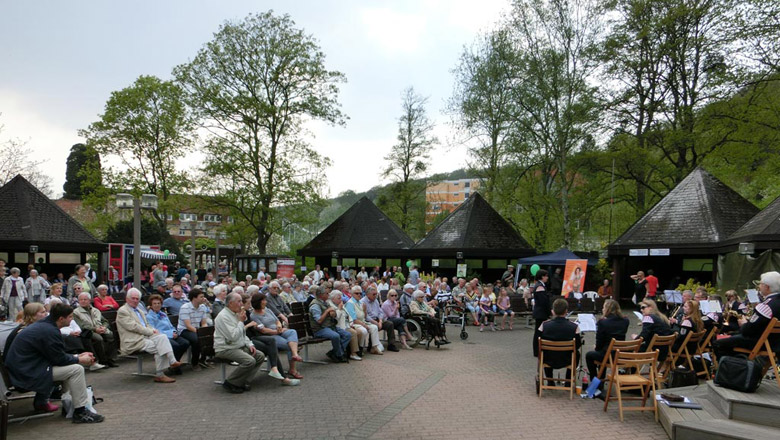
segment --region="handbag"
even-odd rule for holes
[[[698,378],[695,372],[683,367],[679,367],[670,371],[668,380],[667,384],[667,388],[674,388],[698,385]]]
[[[725,388],[751,393],[756,391],[760,384],[762,379],[762,374],[764,367],[763,363],[758,357],[754,360],[749,360],[743,357],[733,356],[724,356],[720,360],[714,383]]]

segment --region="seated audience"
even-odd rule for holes
[[[74,408],[72,423],[98,423],[103,421],[104,417],[85,409],[88,402],[84,367],[95,363],[95,357],[90,353],[82,353],[78,355],[72,355],[65,352],[59,329],[67,326],[72,318],[72,307],[62,304],[54,304],[49,316],[31,325],[17,335],[6,355],[6,366],[12,384],[17,388],[36,392],[33,404],[36,410],[51,412],[57,411],[59,407],[49,402],[49,397],[54,387],[54,382],[62,382],[64,389],[70,392]]]
[[[49,311],[51,306],[58,303],[61,304],[67,303],[66,299],[62,298],[63,284],[59,283],[53,283],[50,289],[50,295],[45,301],[45,306],[47,311]]]
[[[175,359],[172,347],[167,336],[162,334],[148,323],[145,310],[139,306],[141,297],[140,291],[134,287],[127,292],[126,303],[118,311],[116,322],[120,337],[120,353],[128,355],[141,351],[153,354],[155,359],[156,369],[156,374],[154,381],[160,383],[169,383],[176,382],[173,378],[167,376],[163,373],[167,368],[175,369],[181,366],[181,362]]]
[[[513,323],[515,312],[511,309],[511,305],[507,290],[502,287],[499,291],[499,297],[496,304],[497,308],[497,312],[499,316],[502,316],[501,326],[501,330],[505,330],[505,325],[507,317],[509,318],[509,331],[513,330]]]
[[[166,298],[163,302],[163,307],[167,312],[171,316],[178,316],[181,308],[188,300],[184,295],[181,285],[173,285],[171,288],[170,297]]]
[[[374,287],[368,287],[366,291],[366,295],[362,298],[361,302],[364,307],[366,321],[371,324],[376,326],[378,330],[382,330],[386,331],[388,345],[387,350],[395,352],[401,351],[395,345],[394,322],[386,318],[377,297],[377,289]],[[402,340],[402,345],[406,346],[406,336],[403,331],[403,327],[398,329],[400,337]]]
[[[109,367],[115,368],[119,366],[115,361],[116,355],[116,350],[115,339],[113,333],[110,329],[108,320],[95,308],[91,306],[92,299],[89,294],[82,292],[78,297],[79,306],[73,312],[74,321],[76,322],[84,333],[88,332],[95,355],[100,363]]]
[[[233,292],[226,297],[226,306],[215,319],[215,330],[214,341],[215,357],[230,362],[239,363],[222,385],[228,392],[238,394],[250,389],[249,383],[254,377],[266,358],[261,352],[257,350],[252,342],[246,335],[244,324],[246,313],[243,309],[241,295]]]
[[[395,328],[399,329],[399,334],[401,334],[401,339],[402,345],[405,349],[412,350],[413,348],[408,345],[408,339],[410,335],[405,319],[400,316],[400,305],[398,301],[398,293],[394,288],[388,291],[386,302],[385,300],[381,307],[387,319],[393,322]]]
[[[382,355],[384,350],[379,338],[377,325],[367,322],[366,317],[366,310],[364,304],[361,302],[362,298],[362,290],[360,286],[355,286],[349,291],[351,296],[345,304],[345,308],[355,326],[361,326],[365,328],[369,335],[370,353],[377,355]],[[361,347],[368,351],[369,347]],[[342,301],[344,296],[342,291]],[[346,285],[344,282],[342,286]]]
[[[42,304],[36,302],[34,303],[29,303],[25,306],[21,315],[21,318],[16,320],[19,325],[12,330],[8,335],[3,347],[3,352],[4,360],[13,341],[18,333],[28,326],[40,320],[45,318],[47,314],[46,310]]]
[[[485,325],[489,323],[492,331],[496,331],[494,322],[493,301],[490,296],[492,289],[489,285],[482,289],[482,296],[478,299],[480,323],[480,333],[484,330]]]
[[[199,371],[201,367],[208,368],[206,361],[206,356],[201,351],[201,347],[198,338],[197,329],[208,325],[208,316],[209,312],[206,303],[206,299],[204,294],[200,288],[193,288],[189,294],[189,301],[180,307],[177,329],[180,336],[189,342],[189,346],[191,351],[191,362],[193,371]]]
[[[250,316],[251,320],[257,323],[257,329],[260,334],[271,336],[275,338],[279,350],[287,352],[289,367],[289,374],[298,380],[304,377],[296,370],[296,362],[302,362],[303,359],[298,355],[298,339],[296,330],[284,328],[281,322],[271,310],[267,308],[267,298],[265,294],[259,293],[254,293],[251,298],[251,306],[253,310]]]
[[[163,298],[158,294],[154,294],[149,297],[150,309],[146,316],[149,325],[167,337],[173,350],[175,360],[180,361],[182,357],[186,352],[190,345],[188,340],[181,337],[179,332],[172,324],[167,314],[162,310]],[[181,370],[178,368],[172,372],[176,374],[181,374]]]
[[[114,311],[118,310],[119,306],[115,299],[110,295],[108,294],[109,290],[108,286],[102,284],[97,287],[98,295],[94,299],[94,306],[100,311]]]
[[[336,326],[336,320],[337,314],[336,309],[328,306],[327,302],[329,298],[329,290],[325,287],[320,287],[316,292],[316,297],[311,303],[309,307],[309,315],[310,325],[315,337],[330,339],[333,348],[325,355],[334,362],[348,362],[348,358],[346,352],[351,336],[349,332]]]
[[[336,326],[340,329],[346,330],[351,336],[349,344],[349,356],[350,360],[361,361],[362,352],[361,348],[363,344],[367,344],[368,334],[367,330],[361,326],[354,326],[349,315],[346,310],[339,291],[332,291],[329,296],[328,306],[335,309],[337,314],[336,318],[337,322]]]
[[[420,290],[415,290],[413,296],[414,301],[410,305],[410,314],[420,320],[425,327],[427,333],[433,336],[436,347],[437,346],[450,343],[446,339],[445,341],[440,322],[435,317],[435,310],[425,302],[425,293]]]
[[[211,313],[213,320],[220,313],[225,306],[225,300],[228,292],[226,285],[220,284],[213,287],[214,300],[211,306]]]

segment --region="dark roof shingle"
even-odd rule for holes
[[[0,188],[0,203],[5,208],[0,211],[0,244],[20,246],[37,245],[41,246],[41,251],[50,250],[77,252],[85,252],[105,250],[106,245],[96,238],[80,224],[20,175],[18,175]]]
[[[533,250],[526,240],[476,191],[460,206],[448,216],[413,247],[414,255],[436,255],[444,251],[463,251],[474,257],[476,251],[481,256],[520,256],[532,254]]]
[[[776,199],[748,221],[732,234],[729,241],[780,241],[780,196]]]
[[[726,239],[759,211],[755,206],[719,180],[701,168],[696,168],[671,191],[624,233],[609,246],[610,250],[625,249],[638,246],[662,246],[666,248],[713,248]]]
[[[347,255],[376,256],[393,256],[405,253],[400,251],[408,250],[414,245],[414,241],[399,227],[391,220],[370,200],[366,197],[362,197],[345,212],[300,250],[299,254],[311,256],[320,255],[328,255],[334,251]]]

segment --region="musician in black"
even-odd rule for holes
[[[642,321],[642,330],[640,334],[632,334],[632,339],[637,339],[642,336],[643,341],[639,351],[642,352],[646,351],[654,335],[665,336],[673,334],[668,318],[660,313],[657,308],[655,301],[648,299],[644,299],[639,305],[643,316]],[[668,347],[661,347],[659,350],[659,362],[664,360],[668,354]]]
[[[553,341],[571,341],[573,338],[576,342],[576,363],[579,364],[580,355],[579,350],[582,342],[579,327],[576,323],[569,321],[566,317],[568,310],[568,304],[566,300],[558,298],[553,304],[552,310],[554,314],[554,318],[543,322],[537,327],[534,337],[534,344],[533,348],[535,357],[539,357],[539,347],[538,338]],[[554,369],[564,368],[571,364],[571,352],[545,352],[545,363],[551,367],[545,367],[544,372],[545,377],[552,377]],[[571,378],[571,370],[567,369],[566,374],[566,380]],[[552,381],[548,381],[548,385],[556,385]]]
[[[536,322],[540,323],[550,318],[551,314],[551,309],[550,294],[547,289],[548,273],[545,269],[539,269],[536,274],[536,281],[532,289],[534,301],[534,305],[532,315]]]
[[[620,341],[624,341],[626,336],[629,325],[629,319],[623,315],[619,303],[611,298],[605,301],[602,311],[603,318],[596,322],[596,341],[595,350],[586,353],[586,362],[591,382],[598,374],[598,369],[595,362],[602,360],[613,338]]]
[[[739,318],[740,329],[738,334],[715,341],[713,346],[717,357],[734,355],[734,348],[741,348],[752,349],[760,338],[771,320],[776,317],[780,319],[780,273],[773,271],[762,274],[759,286],[759,290],[765,299],[757,305],[750,320]],[[769,336],[769,343],[774,351],[780,350],[780,336],[775,334]]]
[[[686,302],[693,299],[693,292],[690,290],[684,290],[682,293],[682,302],[672,313],[671,317],[669,318],[669,322],[672,327],[673,331],[679,331],[681,323],[684,317],[684,313],[683,306]]]

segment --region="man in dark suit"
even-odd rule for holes
[[[539,347],[538,338],[551,341],[570,341],[574,339],[576,343],[576,363],[579,364],[579,349],[582,342],[578,325],[570,321],[566,317],[569,308],[566,300],[558,298],[553,304],[553,308],[554,318],[543,322],[535,331],[533,348],[535,357],[539,357]],[[545,364],[550,366],[544,368],[544,373],[545,377],[552,377],[554,369],[559,369],[569,366],[571,362],[571,352],[555,351],[557,352],[545,352]],[[571,379],[572,370],[567,369],[566,375],[566,379]],[[554,386],[553,382],[548,380],[548,385]]]
[[[74,406],[73,423],[98,423],[104,420],[103,416],[90,412],[85,408],[88,403],[84,367],[95,364],[95,358],[92,353],[86,352],[76,355],[66,353],[59,329],[69,325],[73,317],[73,308],[64,304],[54,304],[51,308],[50,315],[22,330],[15,338],[8,351],[5,361],[12,384],[19,389],[35,391],[34,407],[40,411],[54,412],[60,408],[48,401],[55,382],[63,382],[64,388],[70,392]]]

